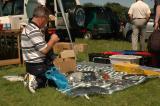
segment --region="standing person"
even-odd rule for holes
[[[154,30],[158,30],[159,26],[159,22],[160,14],[160,0],[153,0],[155,1],[154,10],[155,19],[154,22]]]
[[[153,61],[152,66],[155,67],[160,68],[160,54],[159,56],[160,52],[160,37],[159,26],[160,12],[160,0],[154,0],[155,3],[154,8],[154,30],[150,37],[148,41],[148,48],[149,52],[151,52],[153,54],[155,55],[151,57],[153,58],[151,59],[155,60]]]
[[[144,2],[142,1],[144,0],[136,0],[136,2],[132,4],[128,12],[132,25],[133,23],[132,30],[133,28],[132,39],[132,49],[134,50],[138,50],[138,36],[140,33],[140,50],[144,51],[146,49],[145,44],[145,39],[146,25],[149,19],[151,12],[149,6]]]
[[[34,93],[37,86],[38,84],[38,87],[44,87],[46,82],[46,79],[44,74],[47,70],[47,64],[45,63],[46,55],[52,48],[56,42],[60,41],[59,40],[58,36],[56,34],[52,34],[50,39],[47,43],[45,40],[45,36],[41,31],[42,28],[47,24],[49,17],[49,10],[45,7],[40,6],[35,9],[33,13],[33,17],[30,23],[23,29],[21,37],[21,43],[23,58],[26,64],[26,70],[28,74],[28,87],[31,92]]]
[[[46,2],[46,0],[28,0],[26,7],[27,16],[30,22],[32,20],[34,9],[40,6],[45,6]]]

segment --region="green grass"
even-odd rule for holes
[[[160,106],[160,79],[151,79],[140,85],[135,86],[119,92],[116,92],[111,95],[94,95],[90,96],[90,100],[88,100],[83,97],[79,97],[75,98],[62,94],[54,89],[56,88],[48,87],[43,89],[39,89],[36,93],[37,94],[32,94],[25,88],[24,87],[22,82],[9,82],[2,78],[2,76],[7,75],[14,75],[21,74],[25,72],[25,67],[24,67],[20,65],[16,66],[9,66],[0,68],[0,106],[52,106]],[[77,39],[76,42],[83,43],[87,43],[89,47],[88,46],[88,50],[86,53],[82,53],[78,55],[78,60],[80,61],[84,61],[82,60],[88,61],[88,57],[87,53],[97,52],[101,52],[111,50],[120,50],[131,49],[131,47],[130,43],[124,41],[108,40],[87,40]]]
[[[118,51],[125,50],[130,50],[131,48],[131,44],[128,42],[122,40],[118,40],[118,41],[113,39],[105,40],[91,40],[77,39],[76,42],[79,43],[84,43],[88,44],[88,51],[87,49],[86,53],[80,53],[78,56],[78,61],[88,60],[88,53],[95,53],[107,51],[116,51],[120,50]]]

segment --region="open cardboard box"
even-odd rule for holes
[[[61,73],[66,73],[76,71],[76,62],[75,55],[73,50],[64,50],[64,51],[60,53],[60,54],[53,62],[54,65],[59,69]]]
[[[72,48],[72,47],[71,43],[65,42],[60,42],[56,43],[53,47],[53,49],[55,53],[59,53],[65,50],[71,50]]]
[[[86,44],[75,44],[74,47],[75,52],[77,53],[81,52],[80,53],[86,52],[88,48],[88,45]]]
[[[54,63],[55,66],[59,69],[61,73],[66,73],[76,71],[76,60],[72,58],[56,58],[53,63]]]
[[[65,50],[74,50],[75,52],[76,53],[83,52],[87,51],[88,47],[88,45],[86,44],[81,44],[83,43],[77,44],[73,44],[73,48],[72,49],[72,44],[67,42],[59,42],[54,45],[53,49],[55,53],[59,53]]]

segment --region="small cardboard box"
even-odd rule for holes
[[[72,48],[72,44],[67,42],[60,42],[56,43],[53,47],[53,49],[55,53],[59,53],[63,51],[64,50],[71,50]]]
[[[60,52],[60,57],[63,58],[75,58],[75,54],[74,50],[63,50],[65,51]]]
[[[55,53],[59,53],[63,51],[64,50],[70,50],[74,49],[74,50],[76,53],[81,52],[86,52],[88,48],[88,45],[86,44],[73,44],[73,48],[72,49],[72,44],[67,42],[60,42],[56,43],[53,47],[53,49]]]
[[[79,53],[86,52],[88,48],[88,45],[86,44],[75,44],[74,47],[74,49],[76,53],[81,52]]]
[[[61,73],[64,73],[76,71],[76,60],[71,58],[56,58],[53,63],[54,63],[55,66],[59,69]]]

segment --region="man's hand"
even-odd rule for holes
[[[154,30],[158,30],[159,28],[159,23],[155,23],[154,26]]]
[[[51,40],[54,41],[55,44],[57,42],[61,39],[57,36],[59,35],[53,34],[51,36]]]
[[[132,23],[133,19],[133,18],[132,14],[128,14],[130,22]]]
[[[55,20],[56,17],[53,15],[49,15],[49,19],[52,21],[56,21]]]

